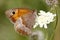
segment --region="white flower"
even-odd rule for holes
[[[47,12],[47,13],[41,10],[40,13],[37,14],[40,15],[36,17],[36,22],[34,26],[33,27],[33,28],[37,27],[38,24],[41,28],[42,27],[47,28],[47,24],[48,24],[54,21],[55,19],[53,18],[57,15],[49,12]]]

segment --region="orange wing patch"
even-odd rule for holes
[[[26,14],[31,13],[32,13],[32,11],[28,9],[16,9],[15,14],[11,17],[14,23],[19,17],[20,17]]]

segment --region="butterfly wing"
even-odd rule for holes
[[[36,16],[34,13],[30,13],[25,15],[24,14],[21,18],[23,19],[23,24],[27,25],[25,26],[27,27],[31,29],[32,29],[33,25],[35,24],[35,20]]]
[[[22,22],[22,20],[23,19],[19,18],[14,25],[14,27],[17,33],[18,31],[18,33],[23,35],[27,35],[31,34],[31,30],[25,26]]]
[[[6,14],[7,16],[14,25],[15,30],[19,33],[24,34],[29,34],[27,35],[31,34],[31,30],[35,22],[35,18],[37,13],[37,11],[28,9],[23,9],[25,8],[21,9],[11,9],[6,11]]]

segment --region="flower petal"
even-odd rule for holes
[[[36,24],[32,27],[35,28],[36,28],[38,24],[39,23],[34,23]]]

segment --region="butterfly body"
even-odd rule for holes
[[[15,30],[20,34],[24,35],[28,35],[31,34],[32,31],[31,30],[35,22],[36,13],[38,13],[34,10],[35,11],[25,8],[17,8],[15,9],[10,9],[6,11],[6,14],[9,19],[14,25]]]

